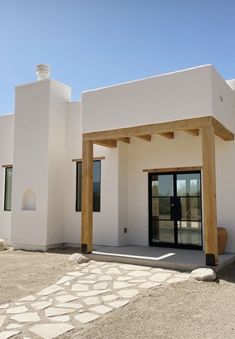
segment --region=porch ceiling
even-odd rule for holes
[[[158,134],[164,137],[170,139],[174,139],[174,131],[183,131],[190,134],[194,136],[199,136],[199,131],[202,127],[212,125],[214,128],[214,132],[217,136],[226,141],[230,141],[234,140],[234,133],[229,130],[221,123],[212,116],[205,116],[203,117],[193,118],[160,123],[144,125],[137,126],[125,128],[116,129],[101,131],[86,133],[83,134],[83,140],[89,140],[96,144],[102,145],[108,147],[116,147],[117,141],[130,142],[130,137],[138,137],[143,139],[147,141],[151,141],[151,134]]]

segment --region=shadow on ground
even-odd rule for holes
[[[235,262],[234,262],[230,264],[225,266],[225,267],[220,270],[217,274],[218,279],[222,279],[226,281],[231,283],[235,283]]]
[[[80,247],[57,247],[59,248],[50,249],[46,252],[50,253],[61,254],[66,254],[81,253],[81,251]]]

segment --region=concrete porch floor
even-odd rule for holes
[[[132,264],[141,265],[185,271],[191,271],[194,269],[201,267],[205,267],[205,256],[203,251],[195,250],[154,247],[127,245],[129,246],[119,246],[115,247],[107,246],[94,246],[92,254],[87,255],[91,260],[107,261],[111,261]],[[215,267],[212,268],[218,272],[221,268],[235,260],[235,253],[226,253],[219,256],[219,264]]]

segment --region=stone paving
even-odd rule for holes
[[[116,263],[99,262],[91,261],[87,263],[78,264],[74,272],[69,272],[53,285],[47,287],[34,295],[30,295],[20,299],[13,303],[0,305],[0,339],[15,338],[43,338],[48,339],[55,338],[73,329],[93,321],[114,310],[124,306],[133,298],[138,295],[141,290],[156,287],[161,285],[185,281],[189,279],[190,274],[156,268]]]

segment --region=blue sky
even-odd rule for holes
[[[202,64],[212,63],[226,79],[235,78],[235,0],[230,0],[0,0],[0,114],[14,111],[14,85],[36,80],[35,65],[39,63],[47,63],[51,65],[52,77],[73,87],[73,100],[79,99],[81,91],[159,74]]]

